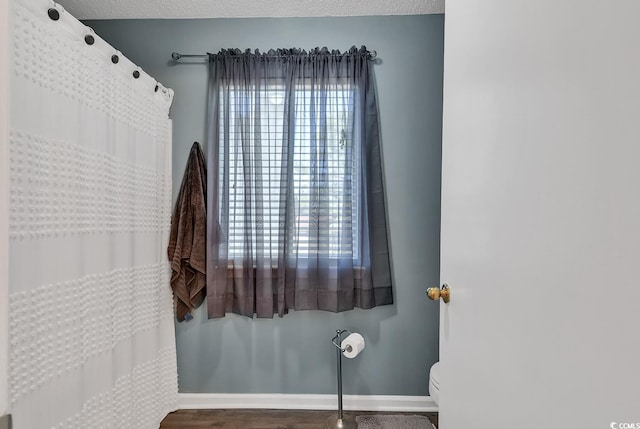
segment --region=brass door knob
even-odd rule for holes
[[[447,284],[443,284],[442,288],[440,289],[436,287],[431,287],[427,289],[427,296],[432,300],[438,300],[440,297],[445,303],[449,303],[450,299],[450,289]]]

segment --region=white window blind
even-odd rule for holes
[[[219,196],[220,218],[224,217],[223,211],[228,211],[229,232],[227,240],[229,259],[236,259],[249,255],[276,259],[285,245],[293,246],[299,259],[319,255],[331,258],[358,258],[359,181],[360,145],[354,143],[354,101],[357,94],[354,85],[347,83],[333,84],[326,88],[299,87],[288,95],[283,84],[264,84],[258,91],[254,85],[243,88],[228,86],[220,92],[219,165]],[[287,129],[293,135],[293,151],[284,148],[289,142],[285,137]],[[285,204],[290,212],[290,222],[285,222]],[[228,191],[228,207],[225,207],[225,191]],[[224,181],[225,172],[229,173],[226,188]]]

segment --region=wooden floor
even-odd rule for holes
[[[231,429],[324,429],[328,417],[337,412],[333,411],[310,411],[288,410],[243,410],[234,409],[230,410],[179,410],[168,415],[161,424],[160,429],[216,428]],[[344,414],[352,416],[371,414],[416,414],[426,416],[437,426],[437,413],[401,413],[379,412],[367,412],[349,411]]]

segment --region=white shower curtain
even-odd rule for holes
[[[170,221],[171,175],[171,124],[167,116],[173,95],[57,5],[59,20],[50,19],[47,10],[55,5],[47,0],[12,0],[12,67],[10,81],[10,316],[9,396],[15,429],[70,428],[157,428],[165,414],[177,408],[177,377],[172,302],[166,251]],[[95,42],[89,45],[84,36],[91,34]]]

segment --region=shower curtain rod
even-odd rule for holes
[[[180,59],[185,58],[200,58],[204,59],[209,57],[209,54],[181,54],[176,52],[172,52],[171,57],[173,61],[178,62]],[[369,51],[369,60],[374,60],[377,56],[377,52],[375,51]],[[267,55],[267,57],[277,57],[279,56],[271,55]]]

